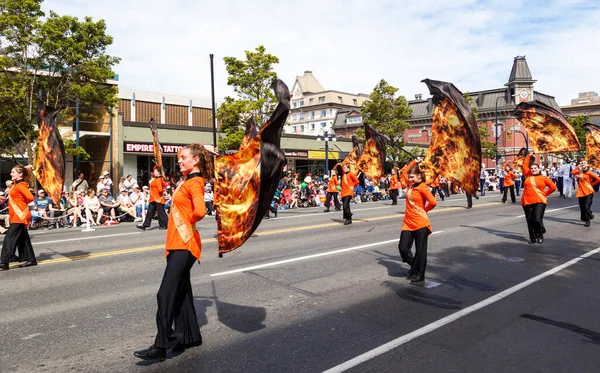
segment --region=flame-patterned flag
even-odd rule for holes
[[[521,121],[527,130],[531,145],[533,149],[534,153],[545,153],[566,152],[571,151],[576,152],[580,151],[581,147],[574,129],[562,113],[557,110],[538,101],[533,101],[529,102],[522,102],[515,108],[514,113],[517,118]]]
[[[513,162],[513,165],[522,172],[523,168],[523,164],[526,157],[529,153],[528,149],[524,147],[522,148],[521,148]],[[530,158],[530,162],[529,166],[531,166],[536,158],[533,156],[531,157]]]
[[[365,123],[364,126],[365,130],[366,142],[362,154],[357,162],[357,166],[365,175],[368,178],[372,181],[378,184],[383,174],[383,167],[386,156],[386,138],[381,134],[369,125]]]
[[[427,183],[433,182],[439,174],[461,187],[465,191],[475,196],[478,189],[480,169],[482,164],[481,145],[479,133],[475,117],[471,108],[465,100],[462,93],[451,83],[426,79],[422,81],[428,86],[433,98],[434,107],[432,121],[432,140],[423,162],[420,163],[420,168],[425,174]]]
[[[38,145],[38,150],[35,168],[35,175],[47,194],[52,199],[54,206],[59,206],[65,179],[65,153],[63,141],[57,126],[56,119],[58,112],[54,108],[38,103],[38,112],[37,119],[39,128]]]
[[[600,169],[600,126],[591,123],[587,123],[584,127],[586,131],[586,159],[591,167],[598,169]]]
[[[363,149],[356,137],[352,138],[353,145],[353,149],[346,157],[341,163],[342,166],[346,165],[350,165],[350,171],[357,176],[362,172],[358,166],[358,162],[363,152]],[[340,169],[339,175],[342,174]]]
[[[217,217],[219,256],[234,250],[243,244],[257,228],[265,215],[270,205],[286,162],[284,153],[280,148],[281,133],[290,109],[290,99],[289,88],[280,80],[276,80],[273,87],[279,103],[269,120],[262,128],[258,134],[252,129],[256,126],[251,122],[247,123],[247,128],[242,147],[236,154],[217,157],[215,161],[215,202]]]
[[[156,165],[159,169],[164,178],[164,173],[162,157],[162,148],[159,141],[158,134],[158,130],[156,122],[154,118],[150,118],[149,125],[152,133],[153,139],[153,148],[154,158]]]

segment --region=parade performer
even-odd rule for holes
[[[329,178],[325,204],[325,208],[324,212],[329,212],[331,200],[333,199],[335,207],[335,211],[340,211],[340,204],[338,198],[338,187],[339,183],[337,177],[337,170],[331,170],[331,177]]]
[[[157,211],[158,215],[159,229],[167,229],[168,218],[164,208],[165,202],[163,194],[165,185],[161,167],[155,166],[153,170],[153,177],[154,177],[150,183],[150,189],[149,204],[145,220],[142,224],[137,224],[136,227],[143,230],[151,226],[152,219],[155,211]]]
[[[401,176],[402,185],[409,185],[406,195],[406,204],[404,220],[398,246],[403,262],[408,263],[410,267],[407,277],[413,283],[418,283],[424,281],[427,257],[427,247],[428,235],[432,233],[431,225],[427,213],[437,205],[435,198],[431,193],[428,187],[425,183],[425,178],[420,169],[417,163],[420,159],[412,161],[405,170]],[[414,241],[415,245],[415,254],[413,255],[411,250]]]
[[[503,194],[502,203],[506,203],[507,199],[507,193],[510,189],[511,202],[514,203],[516,202],[515,191],[515,180],[517,177],[509,163],[507,162],[504,167],[505,173],[504,172],[503,190]]]
[[[205,177],[213,174],[213,162],[208,152],[201,144],[191,144],[182,149],[178,161],[181,171],[186,177],[185,182],[178,187],[173,196],[171,204],[171,210],[166,238],[165,253],[167,264],[157,296],[158,306],[156,318],[158,332],[153,345],[146,349],[134,352],[134,356],[144,360],[165,360],[167,349],[182,350],[203,344],[195,310],[190,277],[190,271],[194,263],[200,260],[202,244],[195,224],[206,215],[204,196]]]
[[[27,229],[31,219],[31,213],[28,204],[34,200],[34,197],[28,188],[29,176],[29,171],[25,166],[17,165],[12,169],[10,174],[14,186],[10,189],[9,196],[9,213],[10,225],[5,234],[0,260],[0,271],[9,270],[9,263],[13,257],[17,248],[19,249],[19,260],[25,262],[18,267],[26,267],[38,265],[33,249]]]
[[[529,235],[529,243],[532,244],[536,242],[540,244],[545,240],[543,236],[546,230],[543,223],[543,218],[547,203],[547,196],[557,189],[556,185],[546,176],[542,175],[539,164],[535,163],[531,164],[531,159],[532,155],[528,154],[525,158],[522,166],[523,173],[526,177],[524,184],[524,188],[521,200],[525,214]]]
[[[600,183],[600,179],[590,168],[586,160],[582,160],[578,166],[570,174],[578,176],[578,188],[576,194],[578,199],[581,212],[581,221],[585,222],[584,227],[590,227],[590,220],[594,218],[594,216],[591,210],[591,206],[593,202],[594,191],[593,186],[596,184]]]
[[[352,215],[350,207],[350,202],[354,194],[354,188],[359,185],[359,181],[355,174],[351,172],[351,168],[349,164],[344,164],[342,167],[343,173],[341,185],[341,192],[343,211],[344,225],[352,224]]]
[[[392,201],[392,205],[397,205],[397,200],[399,192],[398,189],[398,169],[394,166],[391,171],[391,175],[389,189],[389,194]]]

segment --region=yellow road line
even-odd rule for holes
[[[164,249],[164,245],[154,245],[143,247],[95,253],[81,255],[69,256],[38,261],[39,265],[60,263],[88,259],[104,257],[136,253],[160,249]],[[333,222],[335,223],[328,223],[306,226],[282,229],[254,233],[253,236],[263,236],[320,228],[338,226],[343,223]],[[364,219],[359,219],[353,220],[355,224],[391,219],[400,218],[404,216],[404,212],[399,214],[389,215]],[[433,209],[429,214],[449,211],[464,210],[464,207],[448,207],[450,208]],[[475,208],[499,204],[499,202],[495,202],[472,206]],[[218,242],[214,237],[209,239],[203,239],[202,243]],[[18,265],[11,265],[12,269]]]

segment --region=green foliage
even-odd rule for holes
[[[496,144],[485,140],[490,136],[488,128],[483,123],[477,122],[478,126],[478,131],[480,136],[482,156],[483,159],[495,159],[497,149]],[[477,108],[472,97],[470,96],[468,92],[464,92],[463,95],[467,103],[473,111],[476,120],[478,121],[478,117]]]
[[[585,122],[586,117],[584,115],[580,115],[576,117],[569,117],[568,120],[569,122],[573,127],[576,133],[578,139],[583,150],[585,147],[585,130],[583,127],[586,121]]]
[[[406,120],[410,117],[412,110],[408,105],[406,98],[402,96],[395,97],[398,88],[392,86],[382,78],[374,88],[368,100],[364,102],[360,110],[363,118],[363,122],[370,125],[381,133],[385,135],[400,147],[404,147],[405,143],[403,139],[404,131],[411,127]],[[408,157],[405,153],[394,147],[388,146],[386,150],[387,154],[396,162],[401,161]],[[357,136],[364,139],[364,131],[361,129],[357,131]]]
[[[121,59],[106,54],[106,49],[114,40],[106,34],[106,23],[102,20],[95,22],[88,16],[81,21],[71,16],[60,16],[51,10],[47,18],[41,8],[42,0],[0,0],[0,82],[0,148],[9,148],[8,135],[17,141],[27,139],[27,145],[30,151],[38,97],[38,92],[42,90],[44,103],[60,110],[59,120],[73,118],[76,101],[80,100],[80,118],[86,120],[96,120],[104,114],[107,107],[114,106],[118,100],[116,87],[110,86],[104,82],[116,75],[112,69]]]
[[[271,87],[273,81],[277,78],[277,74],[273,71],[273,65],[279,62],[278,57],[267,53],[264,46],[260,45],[253,51],[245,51],[246,60],[239,60],[234,57],[225,57],[224,61],[229,75],[227,84],[233,87],[239,98],[226,97],[224,102],[220,106],[217,112],[217,117],[220,122],[220,131],[226,133],[226,138],[221,142],[229,149],[238,149],[245,129],[245,123],[251,115],[261,127],[268,120],[271,109],[276,102],[276,98]]]
[[[65,149],[65,153],[69,154],[75,157],[79,156],[80,160],[89,160],[90,156],[84,148],[80,146],[76,147],[76,143],[75,140],[69,139],[63,139],[63,141]]]

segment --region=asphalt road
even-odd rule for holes
[[[467,211],[465,195],[452,196],[430,213],[434,234],[430,237],[426,286],[411,285],[404,277],[408,268],[401,263],[397,247],[405,201],[394,207],[384,202],[353,205],[354,224],[343,227],[341,213],[323,213],[321,208],[282,211],[277,219],[264,220],[257,232],[242,248],[219,259],[217,255],[215,218],[207,217],[197,225],[203,240],[202,264],[192,269],[192,281],[204,345],[152,365],[132,357],[133,350],[149,347],[155,336],[156,293],[164,270],[164,232],[154,228],[141,233],[130,223],[82,233],[79,229],[37,230],[31,233],[40,266],[0,272],[0,372],[237,372],[515,372],[600,372],[600,281],[600,254],[591,251],[600,248],[599,220],[586,229],[579,220],[577,200],[550,197],[545,222],[548,231],[544,244],[529,245],[521,204],[501,204],[499,194],[488,194]],[[598,200],[593,210],[600,211]]]

